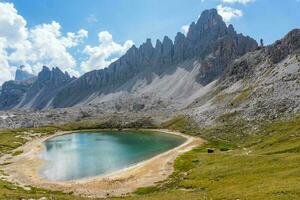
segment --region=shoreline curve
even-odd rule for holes
[[[131,166],[108,174],[80,179],[79,180],[61,181],[52,181],[42,178],[39,174],[39,169],[46,161],[41,160],[39,157],[42,147],[41,143],[46,140],[54,137],[74,132],[75,131],[62,132],[58,132],[53,135],[35,139],[18,148],[18,150],[24,151],[23,153],[11,159],[9,164],[3,167],[4,172],[9,175],[8,180],[16,183],[22,186],[31,186],[45,189],[65,192],[67,193],[72,192],[76,195],[78,195],[95,198],[102,198],[116,196],[123,196],[133,192],[137,189],[141,187],[153,186],[157,182],[165,180],[172,174],[174,161],[180,155],[204,143],[203,139],[164,129],[140,129],[144,130],[160,132],[180,136],[186,139],[183,144],[146,160],[139,162]]]

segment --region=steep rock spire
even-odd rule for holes
[[[173,42],[169,37],[165,36],[163,40],[162,47],[162,64],[171,64],[173,59],[174,51],[174,47]]]

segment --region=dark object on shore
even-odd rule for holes
[[[225,152],[230,150],[230,148],[226,147],[221,147],[220,150],[221,151]]]
[[[208,148],[207,151],[209,153],[214,153],[214,149],[210,148]]]

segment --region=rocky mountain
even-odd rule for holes
[[[58,108],[87,105],[101,105],[105,103],[119,111],[119,105],[123,105],[133,101],[144,102],[148,105],[133,106],[145,109],[162,105],[181,108],[187,105],[197,98],[206,94],[215,83],[215,82],[231,64],[237,58],[251,51],[254,51],[258,46],[255,40],[247,36],[241,34],[237,34],[232,25],[227,26],[215,9],[211,9],[203,12],[197,22],[191,24],[187,36],[181,33],[177,34],[173,42],[171,39],[165,36],[162,41],[157,40],[154,47],[150,39],[147,39],[138,49],[135,45],[127,51],[126,54],[105,69],[92,71],[87,73],[75,80],[71,79],[67,74],[63,74],[59,69],[55,69],[51,72],[46,68],[41,72],[34,83],[22,93],[21,98],[13,103],[6,103],[13,101],[8,100],[10,95],[6,93],[0,96],[0,109],[21,108],[32,108],[36,109],[51,108]]]
[[[105,69],[89,72],[67,86],[54,98],[52,106],[56,108],[59,107],[67,107],[82,104],[93,104],[118,98],[125,98],[124,95],[137,96],[155,96],[166,101],[172,100],[177,103],[188,102],[187,99],[198,94],[200,89],[217,79],[232,61],[248,52],[256,49],[257,45],[256,41],[241,34],[237,34],[232,25],[227,26],[214,8],[203,12],[197,23],[192,23],[187,36],[179,32],[173,41],[165,35],[163,41],[157,40],[154,47],[149,39],[139,47],[133,46],[125,55]]]
[[[0,116],[14,116],[0,119],[0,128],[13,127],[36,126],[61,123],[86,119],[97,119],[105,116],[109,117],[115,113],[122,116],[122,123],[127,125],[128,117],[138,116],[142,118],[150,116],[161,121],[175,115],[187,115],[198,124],[205,126],[235,120],[237,124],[243,121],[274,119],[283,116],[292,116],[300,112],[300,29],[293,30],[280,40],[271,45],[257,47],[256,42],[252,39],[236,33],[231,25],[227,27],[215,10],[209,10],[202,14],[197,23],[192,23],[188,36],[178,33],[173,43],[167,36],[153,46],[150,39],[138,48],[134,46],[122,57],[105,69],[89,72],[77,79],[71,78],[57,69],[50,70],[45,67],[35,81],[11,81],[4,84],[0,100],[1,110],[16,108],[32,108],[36,109],[51,108],[60,108],[48,110],[35,110],[31,119],[27,117],[27,110],[0,111]]]
[[[196,99],[184,112],[192,117],[198,122],[204,124],[208,124],[231,120],[241,121],[243,119],[246,121],[255,119],[256,120],[274,119],[283,116],[292,116],[300,112],[300,29],[295,29],[290,32],[282,39],[269,46],[260,48],[254,52],[250,52],[239,58],[231,65],[226,70],[213,89],[204,97]]]
[[[18,81],[9,81],[3,84],[2,88],[2,92],[0,98],[0,109],[5,110],[15,108],[24,108],[39,109],[46,108],[56,94],[67,84],[74,80],[76,78],[71,78],[68,73],[64,73],[58,68],[54,68],[51,70],[44,66],[42,70],[37,77],[28,80]]]
[[[27,72],[27,71],[24,70],[24,66],[20,66],[16,71],[15,77],[15,81],[22,81],[30,79],[35,77],[36,76],[32,74]]]

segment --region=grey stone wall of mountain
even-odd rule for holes
[[[184,34],[180,32],[178,32],[175,38],[174,45],[174,62],[177,63],[181,62],[183,61],[185,57],[184,56],[184,52],[185,52],[184,50],[185,46],[184,48],[185,39],[186,39]]]
[[[224,73],[218,80],[214,87],[206,96],[196,99],[185,111],[186,114],[191,116],[197,123],[205,124],[220,123],[220,119],[240,122],[242,121],[275,119],[281,117],[286,117],[298,115],[300,111],[300,29],[294,29],[287,34],[283,39],[277,41],[273,44],[266,47],[259,47],[256,51],[250,52],[237,59],[228,67]]]
[[[299,29],[295,29],[291,31],[281,40],[276,41],[275,44],[272,45],[267,48],[267,54],[269,55],[270,59],[273,63],[278,63],[290,54],[296,50],[299,50],[300,44],[300,31]]]
[[[236,61],[229,67],[228,67],[226,71],[220,80],[221,81],[227,80],[230,84],[245,78],[253,74],[256,66],[263,62],[267,63],[269,69],[273,69],[274,65],[279,63],[288,57],[294,54],[300,54],[300,29],[294,29],[287,34],[283,39],[277,41],[273,44],[266,47],[260,49],[253,54],[249,53],[242,57]]]
[[[2,91],[0,97],[0,110],[6,110],[14,108],[18,106],[18,105],[22,100],[24,96],[30,87],[32,86],[33,82],[32,80],[27,80],[25,81],[11,81],[5,82],[2,86]]]
[[[23,69],[24,67],[25,66],[20,66],[16,71],[15,77],[15,81],[22,81],[30,79],[35,77],[35,75],[28,72]]]
[[[3,84],[3,92],[1,93],[0,100],[1,110],[7,110],[13,108],[23,108],[38,109],[47,108],[51,102],[53,98],[64,86],[75,79],[70,77],[68,73],[64,73],[58,68],[54,68],[51,70],[47,67],[44,66],[42,70],[36,78],[32,78],[28,80],[18,81],[10,81]]]
[[[256,49],[258,45],[254,39],[236,33],[232,25],[227,26],[215,9],[210,9],[203,12],[197,22],[191,24],[187,36],[179,32],[176,36],[174,42],[169,38],[165,36],[162,41],[157,40],[154,48],[150,39],[148,40],[138,48],[135,46],[131,47],[122,57],[113,63],[108,68],[92,71],[87,73],[75,80],[55,69],[51,72],[44,68],[34,83],[24,96],[22,100],[18,105],[22,108],[33,108],[37,109],[48,108],[59,108],[80,105],[99,104],[103,102],[111,102],[121,98],[142,97],[150,97],[156,99],[154,102],[173,102],[174,105],[183,106],[199,96],[204,94],[215,80],[219,78],[227,67],[237,58],[248,52]]]
[[[106,69],[89,72],[70,84],[59,93],[55,98],[53,102],[53,107],[62,107],[73,106],[81,102],[87,102],[98,96],[104,96],[110,93],[116,93],[124,90],[130,93],[136,86],[137,80],[146,79],[146,84],[151,85],[156,75],[161,77],[175,74],[176,68],[180,67],[190,70],[196,66],[192,61],[196,61],[201,66],[198,70],[196,77],[190,77],[191,81],[195,81],[204,86],[218,78],[232,61],[248,52],[257,49],[257,44],[254,39],[236,33],[232,25],[227,26],[215,9],[211,9],[203,12],[197,23],[192,23],[186,36],[179,32],[175,38],[174,45],[172,40],[166,36],[163,41],[157,40],[154,48],[149,39],[138,48],[134,46],[122,57]],[[192,90],[199,87],[187,88]]]

